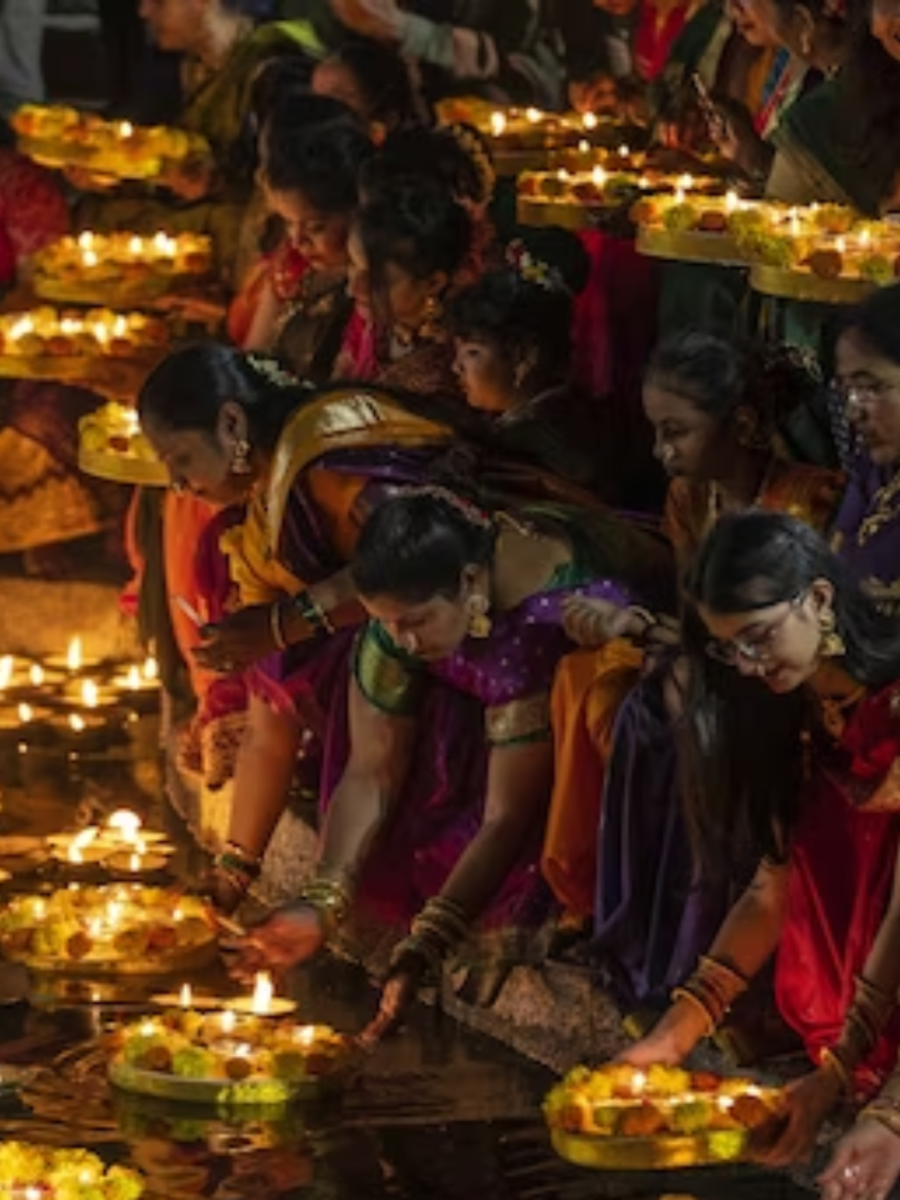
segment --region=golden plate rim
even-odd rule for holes
[[[121,975],[151,978],[163,978],[191,970],[201,970],[211,965],[216,960],[218,953],[218,942],[212,934],[209,939],[178,954],[167,953],[159,955],[153,959],[88,959],[76,961],[38,958],[31,955],[11,955],[0,945],[0,955],[6,961],[16,963],[39,975],[101,977]]]
[[[170,484],[169,472],[162,463],[122,455],[108,454],[102,451],[88,451],[79,444],[78,457],[78,465],[80,470],[93,477],[115,482],[139,486],[148,486],[168,488]]]
[[[727,233],[716,233],[697,230],[679,231],[660,230],[648,225],[638,225],[636,248],[643,255],[670,261],[690,262],[739,268],[748,268],[753,264],[740,249],[731,235]]]
[[[644,1171],[733,1164],[744,1160],[749,1140],[749,1130],[730,1130],[691,1135],[668,1135],[652,1138],[627,1138],[594,1136],[550,1128],[552,1147],[560,1157],[575,1165],[595,1170]]]
[[[350,1062],[341,1059],[341,1066],[325,1076],[298,1081],[274,1080],[258,1081],[246,1080],[239,1083],[218,1079],[190,1079],[132,1066],[116,1056],[108,1064],[108,1077],[111,1083],[125,1093],[189,1104],[254,1109],[267,1108],[280,1109],[306,1096],[314,1096],[334,1085],[347,1071]],[[263,1100],[252,1094],[254,1088],[261,1091],[271,1089],[273,1082],[284,1089],[284,1098]]]
[[[858,277],[850,278],[823,279],[810,271],[779,267],[764,263],[756,263],[750,271],[750,286],[754,291],[767,296],[804,302],[847,305],[860,303],[880,287],[876,282]]]

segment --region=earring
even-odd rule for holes
[[[828,613],[820,619],[821,639],[819,649],[819,656],[825,658],[840,658],[846,654],[846,645],[840,633],[836,627],[836,620],[833,613]]]
[[[438,340],[442,336],[443,330],[441,324],[443,313],[443,306],[439,298],[435,296],[429,296],[424,304],[423,317],[418,330],[419,337],[426,340]]]
[[[490,603],[488,597],[481,593],[474,593],[466,600],[466,609],[468,617],[468,632],[471,637],[482,640],[490,636],[492,629],[492,623],[489,613]]]
[[[800,52],[802,57],[808,58],[812,50],[812,35],[808,30],[804,30],[800,40]]]
[[[240,439],[234,444],[230,466],[231,473],[235,475],[245,475],[249,474],[251,470],[250,461],[250,443],[245,439]]]

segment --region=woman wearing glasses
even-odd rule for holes
[[[849,315],[836,347],[837,393],[862,442],[851,462],[849,485],[836,522],[834,546],[855,575],[886,612],[900,613],[900,284],[876,292]]]
[[[624,1055],[633,1063],[679,1062],[717,1028],[732,1004],[774,954],[776,999],[781,1015],[802,1039],[815,1069],[788,1087],[783,1116],[759,1156],[769,1165],[787,1164],[807,1156],[822,1120],[840,1100],[873,1092],[895,1059],[900,1032],[896,1006],[900,972],[900,888],[895,878],[900,825],[900,630],[855,583],[847,568],[808,525],[782,514],[756,512],[724,517],[709,534],[689,575],[683,637],[690,664],[684,737],[687,806],[697,854],[706,878],[727,869],[750,846],[761,864],[692,976],[672,993],[672,1004],[652,1032]]]

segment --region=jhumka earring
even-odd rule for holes
[[[443,306],[439,298],[435,296],[429,296],[425,302],[422,320],[419,326],[418,335],[422,339],[434,341],[439,339],[443,332],[441,322],[443,315]]]
[[[489,613],[490,602],[487,596],[481,593],[474,593],[466,600],[466,609],[468,617],[468,631],[470,636],[477,639],[484,639],[490,636],[492,629],[492,623]]]
[[[250,443],[245,439],[240,439],[234,444],[230,466],[231,473],[235,475],[246,475],[251,472],[250,457]]]
[[[820,619],[821,639],[819,649],[820,656],[824,658],[840,658],[846,654],[846,645],[840,633],[836,627],[836,620],[834,614],[830,612]]]

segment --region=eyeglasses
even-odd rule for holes
[[[727,641],[711,640],[706,644],[705,650],[708,657],[727,666],[735,667],[740,659],[753,664],[762,665],[770,661],[773,643],[789,617],[803,602],[807,593],[803,592],[789,601],[786,611],[764,629],[750,638],[738,638]]]
[[[883,380],[877,380],[863,384],[846,384],[836,378],[830,385],[832,393],[850,410],[856,410],[860,408],[874,405],[887,396],[900,388],[900,383]]]

